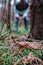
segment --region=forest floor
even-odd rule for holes
[[[41,41],[40,40],[30,39],[30,38],[27,38],[29,34],[29,31],[27,32],[25,30],[22,31],[22,30],[19,30],[18,34],[13,32],[9,34],[9,33],[7,34],[6,35],[2,33],[2,35],[1,36],[4,36],[2,39],[0,39],[0,65],[43,65],[43,40]],[[5,26],[3,30],[5,31]],[[13,27],[13,24],[11,26]],[[24,34],[24,32],[26,33]],[[12,29],[14,29],[12,28]],[[6,25],[5,25],[6,26]],[[1,27],[1,26],[0,27]],[[5,36],[4,36],[5,35]]]

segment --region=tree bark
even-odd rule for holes
[[[41,3],[40,0],[32,0],[32,5],[30,7],[30,15],[31,27],[30,36],[29,37],[37,39],[43,40],[43,5],[43,1],[41,0],[42,1]]]
[[[11,10],[11,3],[10,5],[11,1],[12,0],[9,0],[8,3],[8,30],[9,28],[11,32],[10,22],[10,18]]]

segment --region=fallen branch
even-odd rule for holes
[[[41,43],[39,42],[28,42],[24,41],[26,42],[20,41],[22,42],[17,42],[17,44],[18,44],[23,48],[27,48],[25,47],[30,48],[32,48],[37,50],[40,49],[41,45]]]

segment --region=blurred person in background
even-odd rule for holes
[[[24,21],[25,30],[28,31],[28,24],[29,20],[28,16],[29,10],[29,1],[27,0],[16,0],[14,6],[14,15],[15,19],[14,17],[15,21],[14,19],[15,24],[13,25],[15,25],[14,29],[16,30],[14,31],[18,31],[18,26],[19,18],[22,18]]]

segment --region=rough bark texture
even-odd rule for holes
[[[30,37],[37,39],[42,39],[43,41],[43,1],[41,0],[32,0],[32,5],[30,7],[30,16],[31,20],[30,18],[31,22],[31,26]]]
[[[9,0],[8,3],[8,30],[9,28],[11,32],[10,22],[10,18],[11,10],[11,3],[10,5],[11,1],[12,0]]]
[[[11,13],[11,3],[10,5],[11,1],[12,0],[8,0],[8,3],[6,0],[5,2],[2,0],[2,5],[5,5],[3,6],[2,6],[2,10],[1,15],[2,13],[1,17],[1,21],[2,23],[1,32],[2,32],[5,22],[7,25],[7,30],[10,30],[11,33],[10,21],[10,19],[11,15],[10,17]],[[7,3],[7,4],[6,5],[6,3]],[[7,7],[7,8],[6,9],[6,7]]]

